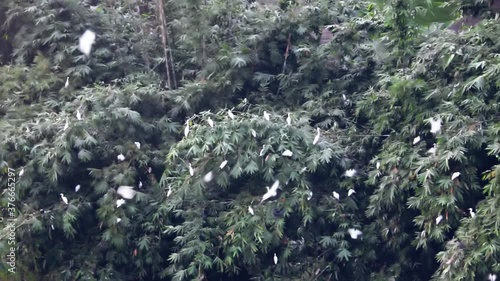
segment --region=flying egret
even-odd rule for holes
[[[213,174],[211,170],[210,172],[205,175],[203,179],[205,182],[210,182],[213,178]]]
[[[290,125],[291,125],[291,113],[288,113],[288,115],[286,119],[287,124]]]
[[[380,167],[381,166],[380,162],[378,162],[377,161],[376,166],[377,171]]]
[[[348,233],[349,233],[352,239],[358,239],[358,237],[362,235],[362,232],[360,230],[354,229],[350,228],[352,229],[348,229]]]
[[[460,172],[454,172],[452,175],[451,180],[453,180],[459,177],[460,176]]]
[[[172,189],[170,185],[168,187],[168,191],[166,195],[168,199],[168,197],[172,194]]]
[[[415,137],[413,141],[413,145],[415,145],[420,142],[421,139],[420,136],[416,136],[418,137]]]
[[[124,161],[125,160],[125,156],[122,154],[120,154],[117,156],[117,160],[120,161]]]
[[[209,117],[208,117],[207,121],[210,127],[213,128],[214,127],[214,123],[212,119]]]
[[[440,215],[434,220],[436,221],[436,225],[437,225],[442,221],[443,217],[444,216]]]
[[[270,120],[270,116],[265,110],[264,112],[263,115],[264,113],[264,117],[268,122]]]
[[[93,32],[87,29],[79,39],[79,44],[78,48],[80,52],[84,53],[87,57],[90,56],[90,51],[91,53],[92,46],[95,42],[96,34]]]
[[[228,162],[229,161],[225,160],[220,164],[220,169],[223,169],[226,165]]]
[[[349,189],[348,194],[348,196],[350,196],[355,193],[357,192],[353,189]]]
[[[317,145],[315,144],[319,141],[320,135],[320,128],[317,128],[317,133],[313,141],[313,145]]]
[[[248,212],[252,215],[254,215],[254,211],[252,207],[250,206],[248,206]]]
[[[117,193],[123,197],[123,198],[127,199],[131,199],[136,195],[136,191],[134,190],[132,186],[121,186],[117,189]]]
[[[80,111],[78,110],[80,109],[77,109],[77,113],[76,114],[77,120],[80,120],[78,121],[82,120],[82,116]]]
[[[430,132],[434,134],[438,134],[436,133],[440,132],[441,128],[442,124],[441,126],[442,121],[441,119],[437,119],[431,118],[433,119],[430,119],[431,128]]]
[[[285,150],[282,154],[282,156],[286,156],[291,157],[293,154],[293,152],[287,149],[288,150]]]
[[[307,199],[308,201],[312,199],[313,195],[313,193],[310,189],[308,192],[308,196]]]
[[[340,195],[336,192],[334,191],[332,194],[334,195],[332,196],[338,200],[340,200]]]
[[[232,110],[228,110],[228,115],[230,118],[230,119],[234,120],[235,117],[233,113],[232,114]]]
[[[134,143],[138,150],[139,148],[140,150],[141,146],[140,142],[134,142]]]
[[[277,190],[279,186],[279,180],[276,180],[272,186],[271,188],[270,188],[266,186],[267,191],[263,196],[261,202],[262,202],[268,199],[277,195]]]
[[[126,201],[123,199],[119,199],[116,201],[117,207],[118,209],[121,205],[125,204]]]
[[[277,253],[274,253],[274,257],[273,258],[275,266],[278,262],[278,258],[276,254]]]
[[[189,172],[191,176],[194,176],[194,169],[192,167],[191,163],[189,163]]]
[[[356,175],[355,174],[358,172],[354,169],[349,169],[345,171],[345,175],[348,177],[352,177]]]
[[[69,77],[67,77],[64,88],[67,88],[69,85]]]
[[[69,122],[68,117],[66,117],[66,121],[64,127],[63,126],[63,131],[67,130],[69,127]]]
[[[64,193],[60,193],[60,195],[62,199],[62,201],[66,204],[68,204],[68,199],[62,194]]]
[[[75,192],[78,192],[79,191],[81,186],[79,185],[78,184],[75,188]]]
[[[256,131],[252,129],[251,128],[251,133],[254,138],[257,136],[256,133]]]
[[[472,208],[469,208],[469,211],[472,218],[474,218],[476,215]]]
[[[187,137],[189,133],[190,129],[189,126],[189,119],[186,123],[186,128],[185,126],[184,133],[185,137]]]

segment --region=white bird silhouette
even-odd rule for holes
[[[344,94],[342,94],[343,100],[346,101],[347,99],[346,95]]]
[[[332,194],[334,195],[332,196],[338,200],[340,200],[340,195],[336,192],[334,191]]]
[[[444,216],[440,215],[436,218],[435,222],[436,220],[436,225],[437,225],[442,221],[443,217]]]
[[[68,76],[65,83],[65,87],[63,88],[67,88],[69,85],[69,78]]]
[[[308,195],[307,199],[308,201],[312,199],[313,195],[313,192],[312,191],[308,191]]]
[[[66,204],[68,204],[68,199],[62,194],[64,193],[60,193],[60,195],[62,199],[62,201]]]
[[[116,201],[117,207],[118,209],[121,205],[125,204],[126,201],[123,199],[119,199]]]
[[[138,187],[140,189],[141,189],[143,185],[142,181],[140,181]]]
[[[279,186],[279,180],[276,180],[270,189],[266,186],[267,191],[263,196],[261,202],[262,202],[268,199],[277,195],[277,190]]]
[[[472,218],[474,218],[476,215],[472,208],[469,208],[469,211]]]
[[[191,176],[194,176],[194,169],[192,167],[191,163],[189,163],[189,172]]]
[[[150,167],[148,167],[147,170],[150,175],[152,172],[152,168]]]
[[[185,126],[184,133],[185,137],[187,137],[189,133],[190,129],[189,126],[189,119],[186,123],[186,128]]]
[[[348,177],[352,177],[356,175],[357,171],[354,169],[348,169],[347,171],[346,169],[345,175]]]
[[[256,131],[252,129],[251,128],[251,133],[254,138],[256,137]]]
[[[213,178],[213,174],[211,170],[210,172],[205,175],[203,180],[206,182],[210,182]]]
[[[254,215],[254,211],[252,207],[250,206],[248,206],[248,212],[252,215]]]
[[[167,199],[172,193],[172,190],[170,184],[168,187],[168,191],[166,197],[167,195]]]
[[[259,156],[264,156],[265,145],[263,145],[261,150],[259,154]]]
[[[117,160],[120,161],[124,161],[125,160],[125,156],[122,154],[120,154],[117,156]]]
[[[379,169],[381,165],[380,162],[377,162],[376,165],[376,169]]]
[[[220,164],[220,169],[223,169],[226,165],[228,162],[229,161],[225,160]]]
[[[291,125],[291,113],[288,113],[288,115],[286,121],[288,125]]]
[[[118,224],[121,220],[121,218],[117,218],[116,221]]]
[[[278,262],[278,258],[276,254],[277,253],[274,253],[274,257],[273,258],[275,266]]]
[[[350,196],[355,193],[357,192],[353,189],[349,189],[348,194],[348,196]]]
[[[213,128],[214,127],[214,123],[212,119],[209,117],[208,117],[207,121],[209,125],[209,126]]]
[[[442,121],[441,119],[437,119],[431,118],[433,119],[430,119],[431,128],[430,132],[434,134],[437,134],[441,129],[441,125]]]
[[[232,110],[228,110],[228,115],[233,121],[235,117],[233,113],[232,114]]]
[[[285,150],[282,154],[282,156],[286,156],[291,157],[293,154],[293,152],[287,149],[288,150]]]
[[[51,226],[52,230],[56,230],[55,229],[53,225],[52,223]]]
[[[270,116],[265,110],[264,112],[263,115],[264,113],[264,117],[268,122],[270,120]]]
[[[138,150],[139,148],[140,150],[141,146],[140,142],[134,142],[134,143]]]
[[[78,110],[80,109],[77,109],[77,113],[76,114],[77,120],[82,120],[82,116],[80,111]]]
[[[313,145],[317,145],[315,144],[319,141],[320,135],[320,128],[317,128],[317,133],[313,141]]]
[[[75,188],[75,192],[78,192],[79,191],[81,186],[79,185],[78,184]]]
[[[24,172],[24,168],[23,167],[19,173],[19,177],[23,176]]]
[[[354,229],[350,228],[352,229],[348,229],[348,233],[349,233],[352,239],[357,239],[361,234],[362,236],[362,232],[360,230]]]
[[[132,186],[121,186],[117,189],[117,193],[123,197],[123,198],[127,199],[131,199],[136,195],[136,191],[134,190]]]
[[[497,277],[496,274],[489,274],[488,276],[488,280],[491,281],[496,281]]]
[[[421,139],[420,136],[416,136],[418,137],[415,137],[413,141],[413,145],[415,145],[420,142]]]
[[[68,117],[66,117],[66,121],[64,127],[63,126],[63,131],[67,130],[69,127],[69,122]]]
[[[92,46],[95,42],[96,34],[93,32],[87,29],[79,39],[79,46],[78,48],[80,52],[84,53],[87,57],[90,56],[90,51],[91,53]]]
[[[451,180],[453,180],[459,177],[460,176],[460,172],[454,172],[452,175]]]

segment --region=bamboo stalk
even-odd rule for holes
[[[163,0],[157,0],[158,11],[160,23],[162,42],[165,60],[165,65],[167,73],[167,83],[169,88],[172,89],[172,83],[170,74],[171,70],[169,64],[168,54],[167,35],[165,24],[165,17],[163,4]]]

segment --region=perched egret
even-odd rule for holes
[[[471,207],[470,209],[469,207],[469,211],[472,218],[473,218],[477,215],[476,214]]]
[[[340,195],[336,192],[334,191],[332,194],[334,195],[332,196],[338,200],[340,200]]]
[[[24,172],[24,168],[23,167],[19,173],[19,177],[23,176]]]
[[[66,204],[68,204],[68,199],[62,194],[64,193],[60,193],[60,195],[62,199],[62,201]]]
[[[203,179],[205,182],[210,182],[213,178],[213,174],[211,170],[210,172],[205,175]]]
[[[346,170],[345,174],[347,177],[351,177],[356,176],[354,175],[358,172],[354,169],[349,169],[347,170]]]
[[[428,150],[428,153],[431,154],[435,155],[437,151],[437,146],[435,143],[432,148]]]
[[[138,150],[139,148],[140,150],[141,146],[140,142],[134,142],[134,143]]]
[[[287,124],[290,125],[291,125],[291,113],[288,113],[288,115],[286,119]]]
[[[166,197],[167,195],[167,199],[172,193],[172,190],[170,184],[168,187],[168,191]]]
[[[497,277],[496,274],[489,274],[488,276],[488,280],[491,281],[496,281]]]
[[[421,139],[420,136],[416,136],[418,137],[415,137],[413,141],[413,145],[415,145],[419,143]]]
[[[313,141],[313,145],[317,145],[315,144],[319,141],[320,135],[320,128],[317,128],[317,133]]]
[[[69,121],[67,116],[65,124],[63,128],[63,131],[67,130],[69,127]]]
[[[232,114],[232,110],[228,110],[228,115],[230,119],[234,120],[235,117],[233,113]]]
[[[150,167],[148,167],[147,170],[150,175],[152,172],[152,168]]]
[[[189,119],[186,123],[186,128],[185,126],[184,133],[185,137],[187,137],[189,133],[190,129],[189,126]]]
[[[55,229],[53,225],[52,223],[51,226],[52,230],[56,230]]]
[[[344,94],[342,94],[343,100],[346,101],[347,99],[346,95]]]
[[[293,152],[287,149],[288,150],[285,150],[282,154],[282,156],[286,156],[291,157],[293,154]]]
[[[140,181],[138,187],[140,189],[141,189],[143,185],[142,181]]]
[[[220,164],[220,169],[223,169],[226,165],[228,162],[229,161],[225,160]]]
[[[125,204],[126,201],[123,199],[119,199],[116,201],[117,207],[118,209],[121,205]]]
[[[352,239],[358,239],[358,237],[362,235],[362,232],[360,230],[354,229],[350,228],[352,229],[348,229],[348,233],[349,233]]]
[[[67,77],[64,88],[67,88],[69,85],[69,77]]]
[[[75,188],[75,192],[78,192],[79,191],[81,186],[79,185],[78,184]]]
[[[77,120],[82,120],[82,116],[80,111],[78,110],[80,109],[77,109],[77,113],[76,114]]]
[[[270,116],[265,110],[264,112],[263,115],[264,113],[264,117],[268,122],[270,120]]]
[[[260,152],[259,151],[259,156],[264,156],[265,145],[263,145],[263,146]]]
[[[313,193],[314,192],[310,191],[309,190],[307,199],[308,201],[312,199],[313,195]]]
[[[191,176],[194,176],[194,169],[192,167],[191,163],[189,163],[189,172]]]
[[[436,225],[437,225],[442,221],[443,217],[444,216],[440,215],[434,220],[436,221]]]
[[[125,156],[122,154],[120,154],[117,156],[117,160],[120,161],[124,161],[125,160]]]
[[[209,126],[213,128],[214,127],[214,123],[212,119],[209,117],[208,117],[207,121],[209,125]]]
[[[357,192],[353,189],[349,189],[348,194],[348,196],[350,196],[355,193]]]
[[[80,52],[84,53],[87,57],[90,56],[90,51],[91,53],[92,46],[95,42],[96,34],[93,32],[87,29],[79,39],[79,44],[78,48]]]
[[[251,128],[251,133],[254,138],[257,136],[256,133],[256,131],[252,129]]]
[[[459,177],[460,176],[460,172],[454,172],[452,175],[451,180],[453,180]]]
[[[127,199],[131,199],[136,195],[136,191],[134,190],[132,186],[121,186],[117,189],[117,193],[123,197],[123,198]]]
[[[250,206],[248,206],[248,212],[252,215],[254,215],[254,211],[252,207]]]
[[[378,162],[377,161],[376,166],[377,171],[380,167],[381,166],[380,162]]]
[[[121,218],[117,218],[116,221],[118,224],[121,220]]]
[[[278,258],[276,254],[277,253],[274,253],[274,257],[273,258],[275,266],[278,262]]]
[[[435,119],[433,118],[430,120],[431,128],[430,132],[434,134],[436,134],[441,131],[441,126],[442,120],[440,119]]]
[[[272,186],[271,188],[270,188],[266,186],[267,191],[263,196],[261,202],[262,202],[268,199],[277,195],[277,190],[279,186],[279,180],[276,180]]]

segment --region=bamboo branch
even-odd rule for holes
[[[161,32],[162,42],[164,54],[166,70],[167,72],[167,82],[169,89],[173,89],[172,85],[171,76],[170,77],[171,70],[169,65],[167,40],[168,40],[165,24],[165,17],[163,4],[163,0],[157,0],[158,16],[159,16]]]

